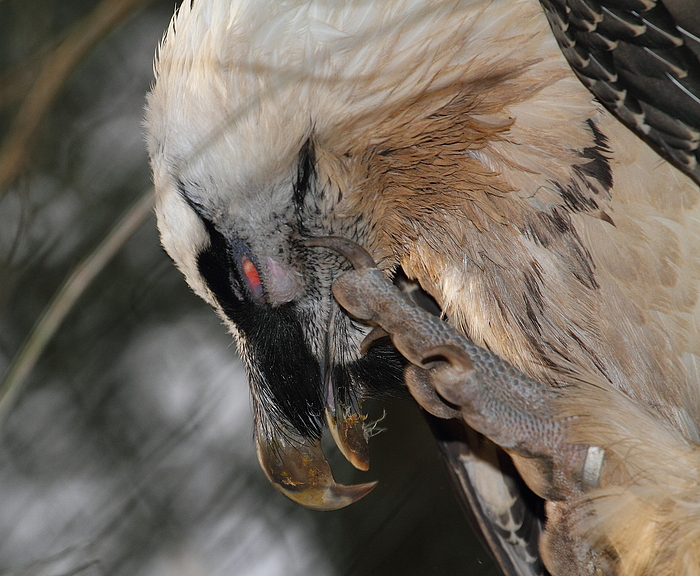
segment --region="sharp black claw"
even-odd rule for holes
[[[303,242],[306,246],[315,247],[323,247],[331,249],[339,253],[350,261],[353,266],[356,270],[371,268],[376,268],[376,264],[371,256],[362,246],[351,240],[341,237],[329,236],[327,237],[319,237],[311,238]]]
[[[389,336],[389,333],[384,330],[381,326],[375,326],[364,338],[360,345],[360,352],[362,355],[366,354],[369,349],[374,342],[379,339]]]
[[[472,361],[467,352],[458,346],[450,344],[444,344],[431,347],[422,353],[423,357],[421,361],[424,367],[429,368],[431,363],[437,359],[443,358],[454,367],[466,373],[474,369]]]

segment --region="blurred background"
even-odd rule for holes
[[[173,0],[0,0],[0,376],[4,379],[0,393],[0,575],[71,575],[188,576],[211,575],[491,575],[499,573],[474,537],[452,494],[435,446],[418,410],[410,403],[396,400],[369,407],[384,431],[371,440],[372,467],[369,473],[352,472],[337,455],[329,458],[340,482],[380,481],[378,487],[361,502],[337,512],[310,512],[290,502],[272,488],[259,468],[254,451],[248,387],[231,338],[212,311],[192,293],[160,247],[149,202],[150,175],[142,131],[144,97],[151,83],[153,54],[175,7]]]

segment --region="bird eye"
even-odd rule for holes
[[[259,273],[255,265],[247,255],[244,254],[240,256],[240,266],[249,288],[254,297],[261,301],[264,296],[263,288]]]

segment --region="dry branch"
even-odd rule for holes
[[[30,91],[22,104],[18,113],[0,150],[0,195],[21,171],[25,163],[28,148],[42,120],[73,70],[88,53],[105,35],[137,10],[148,4],[151,0],[103,0],[96,9],[75,26],[68,35],[45,61]]]

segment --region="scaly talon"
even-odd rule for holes
[[[511,453],[526,481],[537,492],[547,498],[582,489],[586,449],[566,443],[566,421],[556,417],[555,402],[561,391],[531,379],[491,352],[478,346],[437,317],[414,304],[375,267],[369,254],[351,241],[332,237],[315,239],[306,244],[331,248],[348,257],[359,267],[340,276],[334,284],[333,291],[339,303],[353,316],[377,324],[390,334],[396,347],[413,365],[407,371],[407,385],[417,401],[430,413],[441,418],[461,417],[469,425]],[[371,341],[377,332],[371,331]]]

